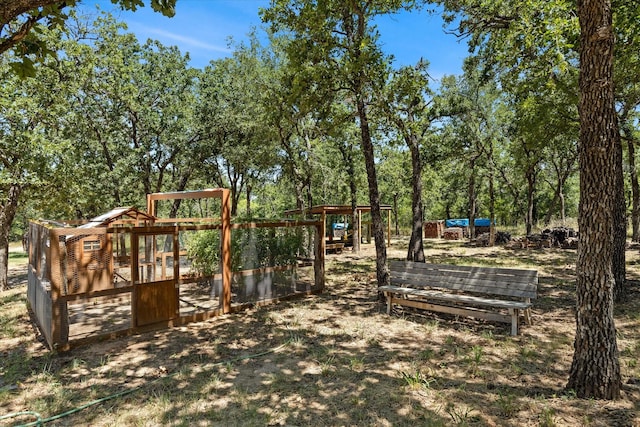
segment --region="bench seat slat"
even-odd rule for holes
[[[454,302],[460,302],[498,308],[503,308],[507,309],[511,308],[524,309],[531,307],[531,303],[527,303],[518,301],[509,301],[478,297],[467,295],[453,294],[436,291],[393,286],[382,286],[378,289],[382,291],[412,296],[416,296],[443,301]]]
[[[392,262],[389,269],[397,274],[412,274],[427,277],[436,277],[457,278],[473,280],[473,279],[482,280],[509,281],[514,283],[529,284],[538,282],[537,275],[535,271],[531,275],[528,271],[526,275],[509,274],[492,271],[484,271],[477,269],[473,271],[469,270],[461,270],[459,265],[454,269],[440,270],[430,269],[426,269],[415,266],[394,265]]]
[[[392,270],[391,271],[395,278],[410,278],[421,279],[424,281],[454,282],[467,283],[471,286],[475,285],[476,283],[480,284],[503,283],[508,284],[514,288],[521,289],[537,289],[537,283],[529,281],[530,282],[520,282],[507,277],[462,277],[454,275],[447,276],[445,275],[440,275],[422,274],[418,272],[399,272]]]
[[[449,271],[456,272],[464,272],[482,274],[500,274],[516,276],[521,276],[530,279],[537,279],[537,270],[504,268],[500,267],[489,267],[467,266],[443,264],[436,264],[405,261],[391,261],[390,266],[392,270],[400,271],[406,268],[426,271],[431,270],[438,272],[445,272]]]
[[[434,279],[427,277],[422,277],[415,275],[410,275],[394,276],[392,271],[391,283],[394,285],[402,285],[420,288],[438,288],[465,291],[476,293],[491,294],[523,298],[536,298],[537,294],[536,287],[528,286],[514,285],[510,283],[499,283],[487,281],[476,281],[472,282],[456,279],[447,282],[444,278]]]
[[[436,278],[454,278],[470,280],[508,281],[514,283],[526,285],[537,282],[536,278],[516,275],[498,274],[491,272],[484,273],[480,272],[456,271],[452,270],[444,271],[426,270],[414,268],[415,269],[405,269],[397,270],[392,268],[392,270],[397,272],[399,274],[412,274]]]

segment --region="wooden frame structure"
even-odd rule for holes
[[[323,236],[326,236],[326,221],[328,215],[346,215],[352,217],[353,215],[353,209],[351,205],[317,205],[305,210],[297,209],[284,211],[286,216],[303,215],[320,216],[320,220],[324,225]],[[362,237],[363,222],[362,221],[362,214],[371,211],[371,206],[359,205],[356,207],[357,219],[358,235]],[[390,246],[391,242],[391,215],[392,207],[389,205],[381,205],[379,210],[387,212],[387,246]],[[326,249],[326,241],[323,245],[323,253]]]
[[[250,306],[322,292],[324,285],[323,225],[318,221],[276,221],[265,223],[232,224],[230,213],[230,192],[225,188],[199,191],[151,194],[147,196],[148,213],[127,209],[125,219],[106,214],[76,228],[61,227],[61,223],[31,221],[30,228],[28,298],[30,309],[49,347],[61,351],[95,341],[188,323],[242,310]],[[232,271],[232,231],[266,229],[278,230],[307,230],[312,253],[291,267],[262,267],[258,269]],[[190,270],[187,251],[181,248],[181,236],[194,236],[202,232],[219,234],[219,271],[212,276],[205,277]],[[220,200],[220,217],[203,220],[195,218],[163,219],[155,217],[157,200],[215,198]],[[93,263],[79,264],[77,275],[84,278],[84,287],[70,287],[70,241],[75,245],[83,241],[106,243],[95,244],[96,259],[103,260],[103,264]],[[269,291],[263,299],[253,296],[233,301],[232,290],[237,296],[244,278],[269,278]],[[70,333],[70,329],[77,331],[78,320],[92,316],[98,326],[85,333]],[[124,242],[125,256],[114,252],[113,241]],[[286,286],[270,282],[288,273]],[[117,271],[101,268],[115,263]],[[205,294],[205,306],[195,298]],[[95,307],[109,306],[100,313]],[[296,271],[305,277],[298,280]],[[311,274],[304,273],[310,268]]]

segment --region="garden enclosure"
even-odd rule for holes
[[[252,305],[321,292],[324,286],[324,225],[317,221],[283,221],[231,223],[228,189],[216,189],[190,192],[148,194],[147,213],[131,208],[117,208],[77,227],[53,221],[31,221],[29,230],[28,302],[40,330],[50,348],[62,350],[93,341],[202,320],[226,313],[238,311]],[[214,202],[212,209],[217,214],[207,218],[160,218],[155,216],[158,202],[205,198]]]

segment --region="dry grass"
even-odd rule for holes
[[[523,326],[521,335],[511,338],[508,325],[398,310],[389,317],[377,296],[372,249],[367,249],[359,256],[349,253],[330,256],[327,263],[327,289],[324,294],[295,302],[282,303],[179,328],[112,341],[52,356],[36,339],[26,311],[24,284],[16,284],[12,290],[0,295],[0,415],[31,409],[47,418],[120,391],[133,391],[52,422],[50,425],[189,425],[307,425],[448,426],[452,425],[523,426],[640,426],[640,290],[635,281],[629,300],[615,309],[624,385],[622,399],[615,402],[581,400],[564,391],[572,355],[575,252],[558,250],[509,250],[501,248],[467,248],[459,243],[427,241],[429,261],[477,265],[498,265],[539,269],[540,277],[539,296],[533,311],[533,326]],[[639,254],[628,251],[629,278],[638,280]],[[403,258],[406,242],[396,242],[389,252],[390,258]]]

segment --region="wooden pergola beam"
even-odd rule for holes
[[[147,195],[147,211],[150,215],[155,216],[155,201],[166,200],[187,199],[216,198],[223,199],[225,192],[230,191],[227,189],[218,188],[214,189],[210,189],[190,191],[169,192],[159,193],[152,193]]]

